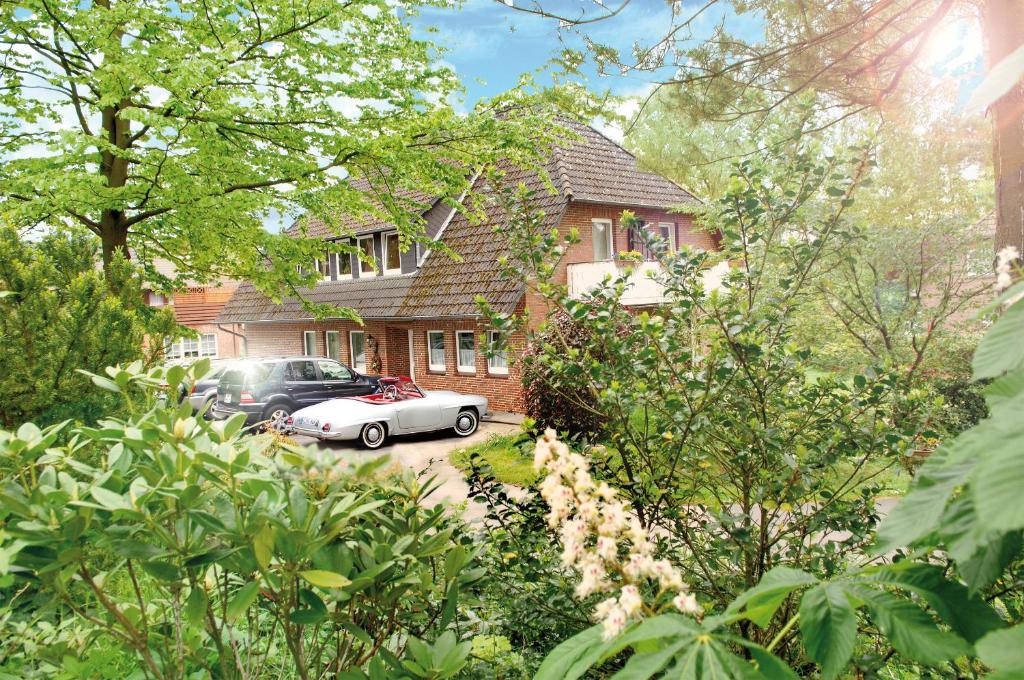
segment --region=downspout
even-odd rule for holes
[[[226,328],[221,324],[217,324],[216,327],[220,330],[231,335],[236,337],[241,338],[242,344],[242,354],[243,358],[247,356],[247,341],[245,335]]]

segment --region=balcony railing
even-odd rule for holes
[[[663,285],[650,276],[658,271],[660,265],[656,262],[636,262],[629,277],[628,286],[621,299],[622,303],[629,306],[657,305],[665,302],[665,290]],[[568,288],[570,296],[578,299],[602,282],[607,277],[615,278],[620,275],[629,265],[612,261],[601,261],[572,264],[567,265]],[[729,267],[728,263],[724,262],[706,270],[703,275],[705,291],[720,287]]]

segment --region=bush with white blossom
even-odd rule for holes
[[[554,430],[548,429],[536,442],[534,464],[536,470],[548,472],[538,489],[550,509],[547,519],[550,528],[558,529],[563,548],[562,561],[565,566],[575,568],[581,575],[575,594],[581,599],[598,592],[618,592],[596,606],[594,616],[603,624],[605,640],[613,638],[631,622],[671,605],[683,613],[700,616],[703,610],[684,582],[678,570],[668,561],[654,558],[654,542],[627,503],[616,499],[616,490],[604,482],[595,483],[590,474],[588,461],[583,455],[571,451],[564,442],[559,441]],[[646,603],[640,589],[646,583],[654,584],[655,595],[651,603]]]

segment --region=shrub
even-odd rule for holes
[[[566,314],[556,314],[547,320],[543,328],[533,336],[523,360],[522,373],[526,414],[535,421],[539,429],[551,428],[577,437],[598,438],[604,427],[602,415],[597,406],[597,397],[589,392],[589,386],[580,374],[573,370],[578,364],[569,364],[564,371],[542,359],[548,354],[555,353],[581,359],[590,358],[595,344],[589,331]],[[591,357],[597,361],[601,357]]]
[[[108,365],[129,362],[143,356],[143,335],[168,331],[175,326],[170,312],[152,310],[126,292],[115,298],[96,265],[97,239],[56,231],[37,241],[26,240],[14,228],[0,225],[0,411],[0,425],[7,427],[29,420],[45,425],[69,419],[91,423],[108,412],[115,402],[109,393],[95,388],[77,369],[97,371]],[[114,263],[111,274],[120,281],[132,276],[131,267],[123,260]]]
[[[133,399],[125,400],[126,418],[105,418],[94,427],[24,425],[15,432],[0,431],[0,576],[31,605],[14,612],[4,627],[46,619],[57,628],[72,624],[131,658],[142,675],[153,678],[290,676],[304,679],[343,675],[449,678],[465,664],[470,644],[445,631],[456,619],[458,593],[481,576],[471,565],[476,552],[459,521],[423,501],[432,490],[411,477],[377,479],[381,458],[354,468],[318,451],[243,433],[241,416],[213,423],[193,417],[187,404],[171,405],[158,391],[174,394],[187,373],[182,367],[144,371],[138,363],[91,379],[119,397],[141,391],[141,408]],[[43,655],[24,654],[25,663],[43,663]],[[19,656],[6,648],[0,659]],[[4,633],[5,647],[18,642]],[[84,651],[67,646],[69,655]]]

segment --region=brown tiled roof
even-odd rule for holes
[[[431,252],[416,276],[400,312],[402,316],[415,317],[458,316],[479,314],[476,297],[483,296],[497,312],[512,313],[525,291],[521,282],[500,276],[498,260],[509,251],[502,227],[509,219],[503,208],[496,206],[489,210],[486,220],[474,221],[457,212],[442,232],[442,241],[461,258],[460,262],[440,250]],[[569,200],[564,192],[553,193],[538,172],[520,169],[506,169],[505,186],[515,187],[521,183],[534,193],[531,207],[545,212],[545,230],[553,229],[560,220]],[[483,201],[495,193],[494,188],[485,185],[483,179],[478,179],[474,188],[475,195]],[[554,170],[549,163],[548,172]]]
[[[360,178],[351,181],[350,186],[368,196],[370,202],[381,214],[371,213],[359,215],[338,215],[338,224],[332,227],[317,216],[312,215],[299,219],[285,231],[290,235],[299,235],[304,227],[306,236],[317,238],[329,238],[338,236],[342,233],[355,235],[377,231],[393,227],[387,211],[381,201],[376,198],[374,188],[369,181]],[[398,208],[412,214],[424,215],[437,201],[437,197],[415,190],[398,187],[392,190],[391,195],[396,201]]]
[[[315,303],[329,304],[356,309],[363,318],[391,318],[399,316],[398,311],[407,294],[413,275],[396,276],[378,276],[341,281],[321,282],[313,288],[300,289],[300,293],[305,299]],[[285,298],[280,305],[274,303],[250,283],[246,281],[235,293],[216,320],[220,323],[235,323],[265,321],[290,321],[311,319],[310,315],[295,298]]]
[[[442,242],[461,257],[459,261],[438,249],[430,253],[417,273],[398,277],[373,277],[342,282],[325,282],[301,293],[311,301],[356,309],[363,318],[394,318],[472,316],[479,314],[475,299],[482,295],[496,311],[511,313],[524,295],[522,283],[501,277],[497,260],[509,250],[500,228],[507,219],[503,209],[494,207],[483,221],[474,221],[459,212],[440,211],[452,216],[439,235]],[[562,121],[579,137],[552,151],[545,168],[555,192],[535,170],[507,169],[506,186],[515,187],[521,182],[534,191],[533,208],[544,211],[547,230],[558,224],[570,200],[663,208],[698,203],[691,194],[665,178],[639,169],[635,157],[589,126],[569,121]],[[308,318],[298,301],[289,299],[277,306],[247,282],[239,288],[220,316],[218,322],[287,321]],[[383,221],[357,222],[350,220],[346,223],[357,233],[385,229],[390,225]],[[332,235],[328,226],[312,219],[306,224],[309,235]],[[424,213],[437,202],[423,194],[407,196],[408,200],[422,204]],[[482,199],[494,191],[477,178],[473,193]]]
[[[663,208],[700,203],[693,195],[664,177],[640,169],[633,155],[592,127],[564,119],[563,124],[575,133],[578,138],[555,150],[554,159],[558,174],[557,180],[563,190],[576,200],[642,207]]]

